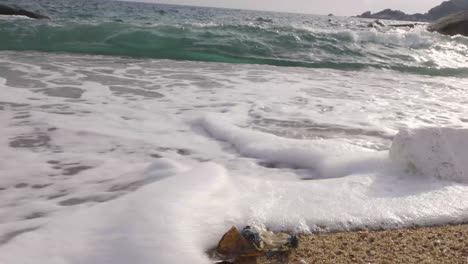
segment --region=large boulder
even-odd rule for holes
[[[451,0],[449,1],[445,1],[439,5],[429,10],[427,14],[426,15],[429,21],[435,21],[448,15],[457,13],[461,11],[462,10],[468,9],[468,0]]]
[[[12,7],[0,4],[0,15],[16,15],[25,16],[30,18],[39,19],[49,19],[51,18],[45,15],[30,11],[20,8]]]
[[[429,25],[428,30],[432,32],[438,32],[442,34],[451,36],[455,35],[459,35],[468,36],[468,10],[466,10],[455,14],[449,15],[440,19],[433,24]]]

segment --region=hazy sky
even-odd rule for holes
[[[196,5],[245,9],[264,10],[320,14],[327,14],[332,13],[336,15],[356,15],[368,10],[375,12],[387,8],[398,9],[408,13],[426,12],[431,8],[441,3],[443,0],[394,0],[390,1],[386,0],[140,0],[147,2],[190,5]]]

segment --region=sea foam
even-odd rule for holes
[[[401,165],[410,173],[421,175],[427,177],[435,177],[442,180],[453,181],[464,183],[468,183],[468,130],[464,129],[442,128],[432,127],[434,128],[423,128],[411,130],[403,130],[398,133],[393,142],[390,152],[390,156],[394,162]]]
[[[219,64],[57,54],[47,54],[47,62],[42,53],[0,52],[2,100],[0,104],[1,145],[0,162],[0,263],[16,264],[41,263],[79,264],[124,263],[210,263],[205,251],[215,246],[222,234],[234,225],[241,228],[245,225],[302,233],[406,227],[468,222],[468,187],[461,174],[434,174],[431,168],[450,161],[457,170],[465,171],[461,159],[444,158],[447,152],[463,158],[464,130],[432,128],[402,132],[395,139],[389,155],[392,139],[401,127],[443,126],[466,127],[465,79],[438,77],[423,80],[417,75],[372,70],[355,72],[320,69],[286,68],[253,65]],[[439,146],[438,153],[443,159],[430,153],[432,145]],[[82,95],[70,92],[79,89]],[[425,162],[430,157],[434,164]]]
[[[225,141],[231,144],[240,152],[246,156],[278,164],[279,167],[284,166],[292,168],[296,168],[313,170],[317,175],[314,177],[327,178],[332,178],[344,176],[357,171],[368,171],[383,166],[386,161],[382,158],[383,152],[374,152],[363,148],[348,144],[327,140],[304,141],[284,138],[269,134],[244,129],[230,125],[222,117],[216,116],[210,116],[197,121],[210,135],[219,140]]]
[[[11,263],[30,263],[45,262],[57,264],[74,263],[96,264],[110,262],[120,264],[136,261],[140,263],[210,263],[205,251],[215,246],[217,241],[230,226],[252,225],[273,230],[285,230],[302,233],[321,231],[390,228],[462,222],[468,220],[468,186],[444,180],[413,177],[399,167],[398,157],[411,160],[416,168],[426,171],[432,171],[434,159],[427,166],[423,158],[432,155],[430,142],[434,142],[442,149],[437,154],[444,155],[444,149],[457,144],[462,148],[466,142],[466,131],[452,130],[426,129],[400,133],[396,138],[391,153],[391,162],[386,151],[370,151],[335,141],[317,141],[286,139],[234,125],[220,116],[210,115],[194,122],[214,138],[232,146],[243,155],[256,159],[266,160],[307,169],[311,175],[320,174],[328,177],[283,181],[257,177],[255,170],[242,175],[235,171],[228,172],[222,165],[210,162],[186,164],[167,159],[159,159],[147,169],[140,172],[155,180],[146,186],[120,198],[56,218],[43,228],[26,233],[0,248],[0,262]],[[444,140],[449,135],[455,139],[447,146]],[[295,168],[278,168],[283,171]]]

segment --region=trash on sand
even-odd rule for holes
[[[240,233],[236,227],[232,227],[227,233],[225,233],[219,242],[216,250],[215,251],[214,258],[221,260],[217,263],[232,263],[241,258],[256,258],[260,256],[272,257],[275,253],[282,252],[288,252],[293,248],[298,248],[298,237],[284,233],[274,233],[270,231],[260,231],[247,225]]]

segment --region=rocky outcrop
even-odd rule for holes
[[[19,8],[2,5],[0,3],[0,15],[16,15],[25,16],[30,18],[39,19],[51,19],[48,16],[34,12]]]
[[[369,11],[365,12],[357,17],[364,18],[378,19],[393,20],[414,21],[426,21],[426,17],[422,14],[418,14],[408,15],[401,11],[389,9],[384,10],[374,14]]]
[[[414,21],[434,21],[438,19],[454,13],[458,12],[462,10],[468,9],[468,0],[449,0],[429,10],[427,13],[423,14],[418,13],[416,14],[407,14],[401,11],[396,10],[386,9],[377,13],[372,13],[368,11],[356,17],[364,18],[393,20]]]
[[[468,36],[468,10],[444,17],[435,22],[428,27],[428,30],[438,32],[442,34],[451,36],[456,35],[461,35]]]
[[[429,21],[435,21],[443,17],[445,17],[451,14],[457,13],[463,10],[467,10],[468,8],[468,0],[453,0],[449,1],[446,1],[439,5],[431,9],[425,14],[427,17]]]

